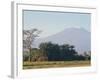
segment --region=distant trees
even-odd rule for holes
[[[40,31],[37,29],[32,29],[28,30],[23,30],[23,47],[25,51],[26,49],[29,54],[29,61],[31,61],[32,56],[31,55],[32,45],[36,37],[38,37],[38,35],[39,35],[41,31]]]
[[[85,60],[90,60],[91,58],[91,52],[89,50],[88,52],[84,52],[84,55],[82,56],[85,56]]]
[[[39,47],[41,51],[42,50],[48,57],[48,60],[51,61],[56,61],[61,59],[59,59],[60,57],[60,48],[58,44],[54,44],[50,42],[46,42],[48,43],[41,43]]]
[[[46,43],[42,43],[40,44],[38,50],[37,48],[33,48],[32,53],[32,58],[33,60],[31,61],[66,61],[71,60],[69,61],[74,60],[86,60],[86,56],[80,55],[76,52],[75,47],[72,45],[66,44],[60,45],[49,42],[44,42]]]
[[[75,50],[73,45],[65,44],[63,45],[62,46],[61,44],[60,49],[62,60],[73,60],[75,55],[77,54],[76,50]]]
[[[79,55],[75,49],[76,48],[72,45],[66,44],[60,45],[50,42],[44,42],[46,43],[41,43],[39,46],[39,48],[32,48],[32,47],[28,49],[30,50],[31,48],[30,55],[31,56],[29,56],[31,60],[29,61],[65,61],[80,60],[90,60],[91,58],[91,54],[89,54],[86,52],[85,51],[83,55]],[[28,59],[28,57],[24,57],[27,58],[24,60]],[[91,53],[90,51],[89,53]]]
[[[32,59],[29,61],[65,61],[80,60],[90,60],[91,58],[91,53],[90,55],[91,52],[88,53],[86,52],[85,51],[83,55],[79,55],[75,49],[76,48],[72,45],[67,44],[59,45],[54,43],[48,42],[44,42],[46,43],[41,43],[39,46],[39,48],[29,48],[31,49],[30,56],[28,56]],[[26,61],[27,61],[28,57],[26,55],[25,60]]]
[[[90,52],[85,52],[82,54],[76,54],[74,58],[76,59],[74,60],[91,60],[91,52],[89,51]]]
[[[32,57],[32,61],[47,61],[48,59],[48,58],[45,53],[41,50],[39,49],[33,48],[32,51],[31,55]]]

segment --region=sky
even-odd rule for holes
[[[43,11],[34,11],[34,10],[32,11],[28,10],[24,10],[23,13],[23,29],[25,30],[30,29],[37,28],[37,29],[42,31],[40,35],[39,34],[40,38],[41,38],[49,36],[55,34],[64,30],[64,29],[71,28],[81,28],[86,30],[90,32],[91,22],[91,14],[87,13],[77,13],[73,12],[75,13],[71,12],[59,12]]]

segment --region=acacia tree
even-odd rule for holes
[[[90,60],[91,58],[91,52],[90,51],[88,52],[84,52],[84,55],[83,55],[85,58],[85,60]]]
[[[28,50],[29,54],[29,61],[31,61],[31,52],[33,43],[36,37],[38,37],[38,35],[42,32],[37,29],[31,29],[29,30],[23,30],[23,48]]]

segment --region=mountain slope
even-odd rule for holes
[[[83,53],[85,51],[90,51],[91,45],[91,33],[83,29],[79,28],[70,28],[66,29],[60,32],[53,35],[49,36],[45,38],[41,38],[36,40],[34,43],[34,47],[38,47],[40,43],[44,42],[48,42],[51,41],[53,43],[58,43],[59,45],[63,44],[67,44],[74,45],[76,50],[80,53]]]

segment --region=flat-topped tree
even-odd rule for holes
[[[28,50],[29,54],[29,61],[31,61],[31,54],[32,46],[34,42],[35,38],[36,40],[36,37],[40,37],[38,36],[41,32],[41,31],[37,29],[32,29],[28,30],[23,30],[23,48]]]

